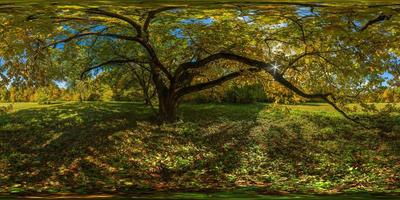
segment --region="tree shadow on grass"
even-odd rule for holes
[[[158,134],[152,134],[142,139],[147,145],[147,153],[151,154],[155,154],[168,150],[171,161],[161,161],[156,168],[158,176],[154,177],[157,182],[163,182],[173,188],[180,188],[194,190],[201,190],[198,184],[208,187],[213,186],[208,189],[220,189],[224,185],[229,185],[234,186],[234,180],[231,184],[227,175],[241,168],[243,163],[242,159],[248,149],[254,142],[250,135],[251,130],[257,124],[240,122],[234,123],[217,123],[206,126],[198,127],[193,127],[186,129],[188,127],[179,127],[177,131],[172,132],[162,131]],[[197,183],[192,185],[191,183]]]
[[[234,186],[234,180],[229,180],[228,174],[232,173],[242,167],[242,159],[247,150],[255,143],[250,134],[253,128],[257,125],[256,121],[259,112],[265,109],[265,105],[261,104],[250,105],[214,104],[183,104],[180,110],[182,118],[186,123],[179,123],[173,126],[169,125],[158,127],[145,131],[150,133],[143,136],[141,140],[146,144],[146,150],[147,156],[151,158],[153,156],[161,153],[159,161],[153,168],[154,172],[153,181],[154,187],[158,187],[157,184],[162,183],[161,187],[177,188],[195,190],[200,190],[206,188],[211,189],[219,189],[223,186],[229,185]],[[162,152],[168,152],[163,155]]]
[[[151,110],[140,104],[128,103],[70,103],[39,109],[28,109],[5,115],[0,118],[1,159],[5,167],[0,170],[1,182],[6,183],[8,191],[22,187],[37,191],[37,187],[44,192],[61,190],[80,192],[113,191],[124,191],[141,187],[154,187],[160,182],[167,182],[174,176],[179,176],[193,170],[208,170],[215,167],[222,167],[222,171],[227,172],[232,171],[240,165],[240,161],[236,155],[243,149],[240,144],[245,141],[247,132],[243,130],[240,137],[234,131],[239,129],[227,126],[209,135],[200,136],[201,140],[197,142],[198,137],[180,138],[175,125],[164,127],[157,125],[149,120],[152,115]],[[163,166],[161,160],[155,157],[162,153],[175,154],[170,150],[179,142],[183,143],[178,148],[184,147],[189,142],[194,143],[205,152],[215,153],[216,157],[210,158],[194,165],[194,167],[180,166],[173,168],[169,166]],[[213,122],[214,118],[225,116],[229,120],[238,120],[236,113],[243,119],[256,119],[257,111],[262,110],[263,106],[254,106],[247,112],[240,112],[243,107],[239,107],[229,110],[230,107],[200,107],[186,108],[182,111],[189,121],[195,121],[199,119],[199,114],[207,114],[207,118],[202,120]],[[213,178],[220,175],[219,170],[215,170]],[[180,156],[179,152],[170,158]],[[227,147],[223,146],[228,143],[232,143]]]
[[[8,182],[16,184],[28,184],[31,186],[40,185],[45,188],[53,186],[62,185],[69,187],[76,187],[76,185],[82,179],[90,177],[97,177],[100,181],[103,177],[100,171],[81,159],[92,156],[95,150],[100,151],[114,145],[106,138],[116,132],[136,127],[137,120],[147,120],[150,114],[148,109],[142,106],[133,104],[128,104],[121,106],[121,103],[70,103],[48,108],[23,110],[1,117],[2,123],[0,135],[1,151],[1,158],[8,160],[8,167],[4,170]],[[75,178],[73,169],[87,174],[87,176]]]
[[[185,122],[194,122],[198,123],[205,122],[212,122],[224,120],[227,121],[255,121],[258,117],[258,113],[268,108],[271,105],[261,103],[247,104],[239,104],[221,103],[219,104],[215,103],[199,104],[195,104],[187,103],[180,106],[181,116]]]
[[[341,116],[316,113],[302,112],[304,113],[289,114],[273,119],[274,123],[269,125],[264,123],[263,127],[269,127],[267,133],[258,135],[257,138],[266,140],[268,155],[273,160],[284,160],[284,164],[294,164],[286,169],[279,167],[282,171],[292,172],[292,178],[299,179],[303,176],[318,176],[320,181],[329,183],[336,189],[340,191],[352,188],[374,187],[383,185],[388,189],[395,189],[399,187],[397,175],[399,171],[396,167],[400,161],[399,150],[400,138],[392,138],[388,139],[380,137],[377,130],[364,128],[356,125],[350,121]],[[315,188],[319,187],[317,183]],[[366,181],[364,177],[368,177]]]
[[[389,168],[396,165],[397,154],[388,152],[396,147],[383,140],[380,145],[386,145],[386,149],[379,149],[370,133],[356,129],[343,120],[314,114],[280,114],[259,115],[265,108],[263,104],[249,105],[194,105],[186,104],[180,109],[185,123],[167,124],[158,124],[151,121],[151,110],[139,104],[119,103],[91,103],[59,105],[51,108],[24,110],[1,117],[0,148],[0,166],[0,183],[5,183],[6,187],[33,187],[32,192],[57,190],[83,193],[108,192],[113,193],[118,192],[133,193],[143,190],[216,190],[240,186],[255,186],[268,188],[271,184],[292,185],[302,177],[311,178],[317,176],[322,180],[311,180],[310,184],[323,181],[337,181],[347,176],[349,166],[359,166],[356,172],[362,175],[376,175],[361,167],[372,163],[375,168]],[[392,155],[392,161],[388,161],[375,159],[375,155],[379,156]],[[359,177],[355,176],[349,179],[350,183],[357,182]],[[360,157],[359,150],[367,153],[365,157]],[[321,164],[329,164],[327,168]],[[353,131],[358,133],[347,134]]]

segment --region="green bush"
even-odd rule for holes
[[[6,106],[1,106],[0,109],[0,114],[5,114],[13,111],[14,109],[12,104],[10,104]]]
[[[44,105],[47,104],[51,104],[49,91],[45,88],[39,88],[36,92],[36,96],[38,104]]]
[[[41,98],[38,99],[38,104],[43,105],[51,104],[51,100],[50,102],[49,98],[45,97]]]
[[[96,93],[93,93],[89,94],[89,95],[86,100],[89,101],[100,101],[101,99],[101,95]]]
[[[244,103],[265,102],[270,102],[270,100],[267,96],[262,85],[260,84],[255,84],[251,85],[247,85],[239,86],[236,85],[232,87],[225,93],[223,101],[225,102],[236,103]]]

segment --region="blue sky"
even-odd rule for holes
[[[214,21],[215,20],[209,17],[210,18],[205,18],[201,19],[193,18],[181,20],[181,23],[184,24],[198,24],[209,25],[213,23]],[[178,28],[175,28],[170,31],[171,34],[180,39],[185,38],[185,36],[182,29]]]
[[[392,80],[394,78],[392,74],[388,72],[386,72],[380,76],[385,79],[385,82],[382,83],[383,86],[388,86],[388,85],[387,81],[390,80]]]
[[[181,21],[184,24],[200,24],[209,25],[213,23],[214,21],[215,20],[209,17],[207,18],[199,19],[195,18],[185,19]]]
[[[68,82],[61,80],[55,80],[54,83],[60,88],[64,89],[68,88]]]
[[[313,11],[311,7],[305,7],[302,6],[298,7],[298,8],[296,12],[298,16],[302,17],[315,16],[319,14],[318,12],[314,11]]]

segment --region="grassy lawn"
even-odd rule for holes
[[[124,197],[120,196],[108,195],[58,195],[36,196],[21,196],[29,198],[52,199],[73,199],[77,198],[105,200],[106,199],[110,199],[114,200],[119,199],[137,199],[141,200],[162,199],[174,200],[187,199],[195,200],[212,199],[221,199],[240,200],[244,199],[249,200],[335,200],[339,199],[344,200],[356,200],[360,199],[369,200],[375,200],[379,199],[386,200],[391,200],[400,199],[400,196],[396,194],[386,193],[363,193],[347,194],[325,195],[306,195],[302,194],[298,195],[289,194],[285,195],[267,195],[252,193],[237,193],[221,192],[219,193],[207,193],[209,194],[201,193],[164,193],[141,195],[132,195]],[[0,199],[19,199],[14,196],[3,196],[5,197],[0,197]]]
[[[25,109],[33,109],[42,108],[46,108],[54,106],[61,104],[66,104],[66,102],[62,102],[46,105],[42,105],[35,102],[28,102],[24,103],[12,103],[14,111],[17,111]],[[9,105],[11,103],[0,103],[0,107]]]
[[[0,193],[22,194],[39,193],[71,193],[90,194],[95,192],[114,193],[129,193],[173,190],[192,191],[224,191],[228,190],[251,191],[253,193],[210,193],[212,198],[240,199],[242,195],[250,199],[380,199],[369,192],[400,192],[400,165],[399,138],[400,122],[398,114],[386,119],[391,126],[387,133],[391,139],[381,137],[378,130],[368,130],[353,124],[332,110],[325,104],[310,104],[291,106],[289,110],[267,104],[238,105],[230,104],[183,104],[180,110],[181,121],[172,125],[154,123],[152,110],[139,103],[117,102],[71,102],[48,105],[39,105],[35,103],[14,103],[15,112],[0,115]],[[302,195],[258,196],[264,194],[272,194],[282,192],[294,193],[328,193],[351,192],[345,196],[306,196]],[[171,199],[182,199],[181,194],[187,199],[211,198],[203,193],[175,193],[166,195]],[[395,196],[386,196],[381,199],[395,199]],[[144,198],[164,198],[158,195]]]
[[[226,104],[228,103],[216,104],[209,103],[207,104],[184,104],[183,107],[190,107],[194,106],[194,107],[202,109],[218,107],[219,108],[227,109],[231,112],[242,112],[243,110],[254,109],[261,108],[259,107],[267,108],[275,106],[275,107],[288,108],[292,110],[305,111],[328,112],[333,114],[337,114],[333,107],[326,103],[304,103],[293,105],[276,105],[264,103],[248,104]],[[76,102],[54,102],[53,104],[45,105],[41,105],[35,102],[26,102],[24,103],[12,103],[15,111],[18,111],[24,109],[46,108],[56,106],[63,104],[78,103]],[[388,104],[382,103],[376,103],[376,108],[382,108]],[[9,105],[10,103],[0,103],[0,107]],[[114,102],[125,106],[126,103],[131,104],[127,102]],[[357,105],[352,104],[348,107],[353,107]],[[398,103],[397,106],[400,106]],[[108,102],[111,103],[113,102]]]

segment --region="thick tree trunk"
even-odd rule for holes
[[[178,118],[177,119],[178,100],[171,94],[167,94],[162,95],[159,95],[159,117],[161,121],[166,122],[175,122]]]

